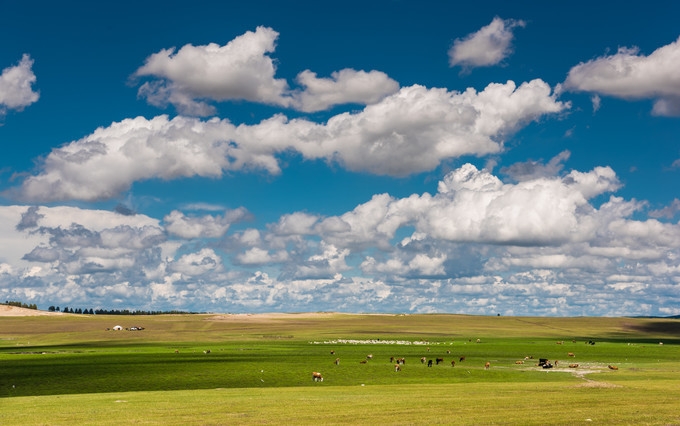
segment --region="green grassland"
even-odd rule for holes
[[[215,315],[103,316],[71,315],[23,317],[0,317],[0,425],[63,424],[379,424],[574,424],[590,422],[609,424],[680,424],[680,321],[669,319],[615,318],[535,318],[450,315],[402,315],[291,314],[273,316]],[[560,362],[555,368],[546,370],[535,366],[539,357]],[[111,331],[117,323],[124,327],[143,326],[143,331]],[[420,359],[444,358],[443,363],[429,367]],[[324,382],[312,382],[311,371],[323,372]],[[407,359],[398,373],[391,357]],[[579,363],[579,368],[568,368],[569,363]]]

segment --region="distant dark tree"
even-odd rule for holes
[[[49,306],[48,311],[51,312],[55,312],[55,307],[53,306]]]
[[[60,308],[58,305],[55,309],[56,312],[60,312]]]

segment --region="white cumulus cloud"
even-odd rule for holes
[[[483,27],[479,30],[461,39],[456,39],[449,50],[449,63],[451,67],[459,65],[468,68],[496,65],[509,56],[512,52],[513,29],[517,27],[525,27],[525,22],[521,20],[503,19],[495,17],[489,25]]]
[[[5,68],[0,75],[0,116],[4,114],[7,109],[21,110],[25,107],[37,101],[40,95],[33,90],[32,86],[36,81],[36,77],[32,70],[33,62],[29,55],[24,54],[18,65]]]
[[[249,214],[244,208],[228,211],[222,216],[214,216],[208,215],[199,217],[193,216],[187,216],[177,210],[173,211],[164,218],[165,227],[169,234],[185,239],[206,238],[217,238],[223,236],[234,222],[241,220]]]
[[[680,110],[680,56],[680,39],[659,48],[647,56],[640,54],[639,48],[620,48],[615,55],[603,56],[575,66],[569,72],[563,87],[569,90],[591,92],[626,99],[655,99],[653,113],[657,115],[670,116],[680,116]]]
[[[307,112],[325,110],[334,105],[350,103],[368,104],[377,102],[387,95],[395,92],[399,87],[398,83],[382,72],[344,69],[332,73],[330,78],[318,78],[314,72],[306,70],[298,74],[297,81],[304,89],[291,90],[286,79],[276,78],[276,62],[268,55],[274,52],[279,33],[271,28],[260,26],[254,32],[248,31],[222,46],[215,43],[198,46],[187,44],[178,50],[174,48],[164,49],[149,56],[144,65],[138,68],[133,75],[133,79],[151,78],[140,86],[137,94],[151,104],[159,107],[174,106],[180,114],[198,116],[214,115],[216,111],[209,101],[223,101],[242,100],[298,109]]]
[[[305,89],[294,94],[296,108],[306,112],[311,112],[324,110],[334,105],[351,103],[364,104],[371,104],[376,103],[399,89],[399,84],[382,72],[373,70],[369,72],[344,69],[333,73],[330,78],[319,78],[312,71],[306,70],[297,75],[297,81]]]
[[[174,262],[169,265],[169,270],[172,271],[178,272],[186,276],[196,276],[212,272],[223,270],[222,260],[212,249],[204,248],[198,252],[186,254],[182,256]]]
[[[213,43],[202,46],[185,45],[177,51],[173,49],[164,49],[148,57],[144,65],[133,74],[138,77],[149,76],[159,78],[143,84],[139,90],[139,95],[146,98],[150,103],[159,106],[173,104],[181,113],[193,115],[211,115],[215,110],[201,99],[221,100],[245,100],[283,106],[289,105],[290,99],[284,96],[288,88],[286,80],[274,78],[276,68],[273,60],[267,54],[273,52],[279,34],[270,28],[258,27],[255,32],[249,31],[223,46]]]

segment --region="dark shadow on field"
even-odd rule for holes
[[[662,334],[675,336],[680,337],[680,321],[653,321],[644,324],[640,324],[630,325],[629,328],[638,332],[644,333],[655,334]]]

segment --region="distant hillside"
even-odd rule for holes
[[[55,315],[63,315],[63,313],[57,312],[50,312],[44,311],[13,306],[2,304],[4,305],[0,305],[0,317],[5,316],[32,316]]]

